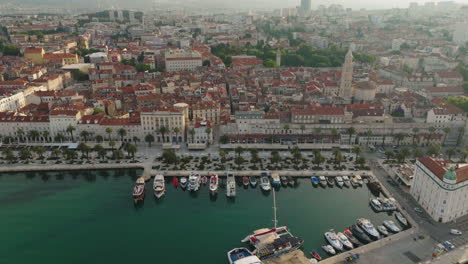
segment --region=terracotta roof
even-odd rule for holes
[[[433,110],[435,115],[448,115],[459,114],[463,114],[464,112],[463,110],[453,105],[447,104],[437,108],[433,108]]]
[[[430,87],[426,88],[426,90],[431,93],[443,93],[448,92],[463,93],[464,91],[465,90],[461,87]]]
[[[24,52],[25,53],[41,53],[43,52],[43,48],[26,48]]]
[[[445,174],[448,166],[446,166],[449,162],[436,160],[430,157],[422,157],[418,160],[436,176],[441,180],[443,180]],[[456,175],[457,179],[456,178],[456,183],[464,182],[464,181],[468,180],[468,166],[462,166],[464,167],[456,168],[455,171]]]
[[[441,78],[457,78],[461,79],[463,78],[461,74],[460,73],[456,71],[451,71],[453,72],[437,72],[436,74]]]
[[[317,107],[311,107],[307,109],[299,110],[294,110],[293,109],[292,114],[297,115],[344,115],[344,109],[343,107],[323,106],[319,106]]]

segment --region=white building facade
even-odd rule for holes
[[[200,53],[195,51],[179,49],[180,50],[170,50],[165,53],[165,64],[167,72],[182,71],[195,71],[197,68],[202,66],[202,57]]]

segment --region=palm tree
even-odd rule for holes
[[[464,148],[461,150],[462,158],[462,162],[465,162],[466,160],[467,155],[468,157],[468,148]]]
[[[36,130],[31,130],[30,132],[29,130],[28,137],[33,141],[37,141],[38,137],[40,136],[40,132]]]
[[[457,128],[458,133],[457,144],[458,145],[460,145],[462,141],[465,130],[465,128],[464,127],[461,127]]]
[[[137,152],[137,148],[136,145],[132,144],[129,144],[127,147],[127,151],[130,156],[131,154],[132,160],[135,160],[135,153]]]
[[[10,162],[15,158],[13,152],[10,148],[5,148],[2,150],[2,154],[6,160],[10,161]]]
[[[454,148],[450,148],[446,150],[446,153],[448,157],[449,162],[450,161],[452,156],[456,154],[456,150]]]
[[[112,140],[112,141],[109,142],[109,146],[110,146],[113,151],[116,144],[116,142]]]
[[[356,133],[356,131],[354,127],[351,127],[347,129],[347,133],[349,136],[349,145],[351,145],[351,139],[352,135]]]
[[[314,162],[317,166],[321,166],[320,165],[325,159],[321,154],[320,150],[314,150],[314,159],[313,164]]]
[[[45,142],[48,142],[49,141],[50,133],[50,132],[46,130],[42,132],[43,137]]]
[[[255,164],[260,161],[259,154],[258,156],[258,151],[255,149],[254,149],[250,151],[251,155],[251,161]]]
[[[402,141],[405,137],[405,134],[401,133],[399,133],[395,135],[395,139],[397,140],[397,146],[400,146],[401,139]]]
[[[55,159],[59,159],[58,158],[61,153],[62,152],[58,149],[53,149],[51,155],[52,153],[52,155]]]
[[[99,135],[96,136],[96,141],[99,143],[103,142],[104,139],[103,136]]]
[[[413,134],[412,137],[412,145],[415,145],[415,140],[416,136],[419,131],[419,128],[416,128],[416,127],[412,129]]]
[[[59,133],[54,137],[54,139],[57,143],[58,142],[62,143],[65,139],[65,136],[63,134]]]
[[[72,125],[71,124],[67,127],[66,131],[70,134],[72,142],[73,140],[74,142],[73,132],[77,129]]]
[[[291,153],[295,162],[298,163],[298,161],[302,159],[302,154],[299,148],[300,147],[295,146],[295,147],[291,149]]]
[[[344,158],[341,151],[339,149],[335,149],[333,153],[335,162],[337,164],[340,166],[342,161],[344,161]]]
[[[170,131],[165,127],[163,126],[159,128],[158,133],[161,134],[162,140],[164,144],[166,142],[165,135]]]
[[[205,131],[205,132],[207,135],[207,140],[208,146],[210,144],[210,140],[208,139],[210,139],[210,135],[212,131],[213,130],[209,127],[207,127]]]
[[[16,133],[17,137],[18,135],[18,140],[20,141],[22,140],[24,135],[25,135],[25,133],[23,129],[18,129]]]
[[[429,147],[427,151],[427,154],[430,156],[435,156],[439,155],[439,154],[441,150],[441,146],[439,145],[433,145],[429,146]]]
[[[385,151],[385,155],[387,160],[388,160],[394,157],[395,155],[394,151],[393,151],[389,149]]]
[[[191,142],[193,145],[194,141],[194,137],[195,133],[196,133],[194,128],[191,128],[191,130],[190,128],[188,132],[191,136]]]
[[[19,154],[20,158],[20,159],[28,161],[31,157],[31,153],[29,149],[28,148],[25,148],[21,149],[21,150]]]
[[[413,151],[413,157],[416,158],[422,157],[424,154],[419,148],[414,148]]]
[[[173,130],[174,133],[176,137],[176,143],[180,143],[178,137],[179,132],[180,134],[180,128],[179,127],[175,127]]]
[[[431,126],[432,127],[428,127],[430,128],[428,129],[430,133],[430,137],[428,139],[428,144],[431,138],[433,138],[434,134],[436,130],[436,128]]]
[[[132,141],[133,141],[135,145],[139,142],[140,142],[140,139],[136,136],[135,135],[132,139]]]
[[[352,152],[356,154],[355,158],[356,160],[362,151],[362,148],[359,146],[355,146],[352,148]]]
[[[43,159],[44,158],[43,155],[45,152],[46,151],[44,147],[42,146],[36,146],[33,148],[34,152],[36,152],[38,154],[40,159]]]
[[[64,151],[64,155],[65,155],[67,160],[75,159],[77,154],[75,153],[77,152],[72,149],[65,149]]]
[[[154,136],[151,134],[147,134],[145,137],[145,142],[147,142],[149,147],[151,147],[151,145],[155,140]]]
[[[227,152],[226,151],[221,149],[219,152],[219,155],[221,159],[222,163],[226,162],[225,161],[225,157],[227,156]]]
[[[336,128],[332,128],[331,131],[331,135],[332,133],[333,138],[332,142],[335,143],[335,139],[338,135],[338,130]]]
[[[244,150],[241,146],[237,146],[239,147],[236,147],[235,152],[237,155],[237,156],[241,156],[241,155],[244,151]]]
[[[108,135],[108,141],[111,141],[111,135],[113,131],[113,129],[109,127],[108,126],[105,130],[105,131]]]
[[[304,134],[304,132],[306,128],[304,124],[301,124],[300,126],[301,134]]]
[[[90,150],[90,148],[87,144],[82,142],[82,143],[79,144],[77,148],[78,148],[78,150],[82,152],[82,156],[86,156],[87,160],[89,158],[88,154]]]
[[[96,144],[93,149],[101,159],[104,159],[105,155],[106,157],[107,152],[103,147],[102,145],[98,144]]]
[[[272,151],[271,154],[271,162],[275,163],[277,166],[277,162],[278,164],[281,160],[281,156],[280,156],[278,151],[274,150],[276,151]]]
[[[127,134],[127,131],[123,128],[119,128],[117,132],[121,139],[121,141],[122,143],[124,138]]]
[[[289,129],[290,129],[290,126],[287,124],[286,123],[283,127],[284,131],[285,129],[285,134],[287,134]]]
[[[322,130],[320,130],[322,129],[318,127],[314,129],[315,133],[318,135],[320,135]]]
[[[451,132],[451,128],[449,127],[445,127],[443,130],[445,134],[444,135],[443,143],[442,145],[444,146],[449,133]]]
[[[80,132],[80,137],[82,137],[85,143],[86,141],[87,143],[87,139],[90,133],[88,131],[84,130]]]

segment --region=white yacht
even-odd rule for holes
[[[383,220],[383,225],[390,231],[394,233],[397,233],[401,231],[401,229],[391,220],[385,220],[384,222]]]
[[[382,205],[378,199],[371,199],[370,202],[371,207],[376,211],[379,212],[383,211],[383,209]]]
[[[228,259],[230,264],[262,264],[262,261],[256,256],[246,248],[236,248],[231,250],[227,253]]]
[[[266,191],[270,191],[271,189],[271,184],[269,178],[266,176],[262,176],[260,180],[260,186],[262,190]]]
[[[358,225],[373,239],[375,240],[380,239],[380,235],[376,228],[373,225],[369,220],[364,218],[361,218],[357,220]]]
[[[156,197],[157,198],[161,198],[165,193],[165,183],[164,176],[160,174],[159,174],[155,176],[153,184],[153,188],[154,194]]]
[[[327,185],[327,181],[325,176],[319,176],[319,182],[322,187],[326,187]]]
[[[335,176],[336,185],[341,188],[342,186],[343,188],[344,183],[343,178],[341,176],[337,176],[336,178]]]
[[[210,190],[210,194],[214,195],[215,194],[218,192],[218,188],[219,182],[218,175],[214,174],[211,174],[210,177],[210,181],[209,179],[210,184],[209,186]]]
[[[232,173],[228,173],[227,175],[226,192],[226,196],[229,197],[235,197],[236,195],[236,184],[234,175]]]
[[[396,212],[395,215],[397,219],[403,226],[403,227],[407,227],[408,226],[408,222],[406,218],[399,212]]]
[[[349,249],[353,249],[354,247],[352,243],[342,232],[338,232],[337,235],[338,238],[343,245],[345,247]]]
[[[345,187],[350,187],[351,184],[350,179],[348,176],[344,176],[342,177],[343,181]]]
[[[328,231],[330,232],[325,232],[324,236],[331,246],[335,248],[335,249],[339,251],[343,251],[343,245],[340,240],[336,234],[333,230]]]
[[[198,174],[191,173],[189,176],[187,188],[190,191],[194,191],[194,192],[198,191],[200,184],[200,175]]]

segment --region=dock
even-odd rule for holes
[[[262,260],[263,263],[268,264],[310,264],[310,262],[301,250],[295,250],[286,254],[280,255],[280,256],[265,260]]]
[[[360,175],[365,177],[372,176],[372,171],[323,171],[301,170],[296,171],[294,170],[279,170],[275,171],[257,170],[252,170],[238,171],[234,170],[232,171],[228,171],[237,177],[252,176],[260,176],[262,172],[269,172],[270,175],[274,173],[278,174],[281,176],[300,177],[323,176],[328,177],[345,176],[349,176]],[[221,177],[225,176],[227,171],[199,171],[193,170],[175,171],[171,171],[151,170],[150,174],[153,176],[160,174],[170,177],[177,176],[183,176],[188,177],[192,173],[194,173],[207,176],[211,174],[211,173],[216,174]]]

